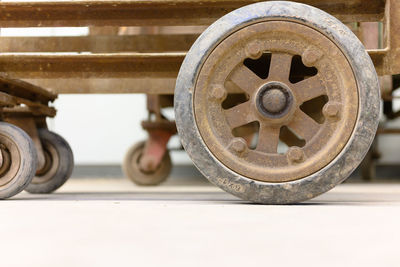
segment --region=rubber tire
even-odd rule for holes
[[[376,178],[376,161],[373,157],[373,151],[370,149],[362,162],[361,161],[360,168],[361,176],[362,180],[372,182],[370,181],[374,181]]]
[[[51,179],[45,182],[41,183],[35,183],[35,179],[37,176],[33,178],[32,182],[29,184],[25,190],[30,193],[37,194],[48,194],[53,192],[60,188],[70,177],[72,173],[74,166],[74,159],[72,150],[68,143],[64,138],[57,134],[46,129],[39,129],[38,131],[39,137],[43,145],[43,149],[46,149],[45,146],[46,143],[51,146],[55,149],[58,155],[59,159],[59,165],[55,173]]]
[[[368,152],[361,163],[359,167],[361,175],[362,180],[371,182],[375,180],[376,178],[376,174],[377,160],[380,158],[379,153],[380,155],[378,148],[378,138],[376,138],[370,148]]]
[[[37,165],[37,156],[35,147],[33,142],[31,138],[20,128],[8,123],[4,122],[0,122],[0,135],[6,136],[14,142],[17,147],[20,154],[20,166],[18,171],[14,178],[5,186],[0,188],[0,199],[6,199],[18,194],[26,188],[32,180],[35,174]]]
[[[124,159],[123,166],[123,171],[126,176],[133,182],[138,185],[145,186],[153,186],[158,185],[165,181],[168,177],[170,173],[172,168],[172,164],[170,156],[168,150],[165,154],[162,160],[161,164],[155,172],[147,173],[141,171],[138,165],[138,161],[136,161],[136,164],[132,164],[133,160],[133,156],[139,159],[140,155],[143,150],[145,145],[145,141],[141,141],[132,146],[128,151]]]
[[[380,110],[380,95],[378,78],[373,64],[363,45],[348,27],[332,16],[321,10],[304,4],[282,1],[270,1],[257,3],[240,8],[226,15],[211,25],[196,41],[186,56],[180,70],[176,84],[174,103],[177,128],[182,144],[196,166],[207,179],[224,190],[242,199],[258,203],[271,204],[285,204],[301,202],[315,197],[331,189],[346,179],[362,161],[373,141],[378,125]],[[242,28],[255,23],[268,20],[288,20],[301,23],[313,28],[322,33],[337,44],[347,58],[352,68],[358,85],[359,95],[359,111],[357,121],[351,137],[339,155],[326,166],[314,174],[295,181],[282,183],[270,183],[253,180],[234,172],[225,166],[209,151],[200,134],[196,124],[193,105],[193,96],[198,75],[208,56],[218,44],[233,33]]]

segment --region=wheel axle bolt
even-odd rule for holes
[[[246,141],[242,138],[236,138],[231,142],[230,147],[233,151],[239,154],[241,154],[245,152],[247,148],[247,146]]]
[[[287,103],[287,99],[285,95],[281,90],[277,89],[273,89],[268,91],[263,95],[262,100],[262,104],[263,106],[268,112],[275,113],[281,112],[285,108]]]
[[[295,163],[299,163],[303,161],[304,159],[304,153],[302,149],[298,147],[291,147],[288,151],[288,158],[291,162]]]
[[[262,51],[261,45],[259,41],[253,41],[247,45],[246,50],[247,56],[248,56],[255,59],[261,56],[262,52],[261,49]]]
[[[216,86],[212,88],[210,94],[212,98],[218,100],[222,100],[226,98],[227,94],[226,90],[222,87],[218,86]]]
[[[340,108],[339,104],[333,103],[328,103],[324,106],[323,110],[323,114],[327,117],[334,118],[339,116]]]
[[[307,67],[311,67],[322,57],[322,53],[317,49],[313,47],[309,47],[304,52],[302,56],[302,60],[305,66],[306,65]]]

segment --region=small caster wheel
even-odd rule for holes
[[[0,122],[0,148],[2,161],[0,168],[0,199],[4,199],[9,198],[17,194],[26,188],[32,180],[36,171],[37,161],[36,150],[32,140],[23,130],[13,125],[4,122]]]
[[[45,165],[42,169],[37,171],[35,176],[32,181],[25,190],[30,193],[44,194],[52,193],[59,188],[70,178],[74,165],[73,153],[69,145],[66,140],[57,134],[46,129],[39,129],[39,137],[42,143],[45,156]]]
[[[154,171],[150,172],[146,172],[140,169],[139,162],[143,152],[145,146],[145,142],[143,141],[136,144],[130,148],[125,157],[123,164],[123,170],[126,176],[133,182],[138,185],[149,186],[157,185],[165,181],[169,175],[171,171],[172,167],[171,159],[168,150],[165,154],[159,167]]]
[[[380,95],[378,78],[372,61],[362,44],[349,28],[332,16],[314,7],[298,3],[283,1],[268,1],[253,4],[235,10],[216,21],[198,38],[187,54],[180,70],[176,83],[174,103],[176,124],[182,143],[191,159],[206,178],[226,191],[243,199],[263,204],[285,204],[301,202],[315,197],[329,190],[346,179],[360,163],[373,141],[378,126],[380,110]],[[239,130],[256,123],[258,138],[251,147]],[[247,98],[236,104],[227,103],[234,92],[246,94]]]

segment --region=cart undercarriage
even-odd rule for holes
[[[104,30],[87,36],[61,37],[0,37],[0,71],[9,78],[21,79],[41,87],[54,89],[57,93],[148,93],[149,120],[142,124],[149,133],[149,140],[131,149],[125,162],[125,171],[138,184],[155,184],[164,180],[171,166],[166,146],[170,137],[177,132],[175,126],[162,115],[161,109],[174,104],[171,95],[175,93],[175,111],[178,131],[184,147],[196,165],[208,179],[225,190],[244,199],[265,203],[293,203],[311,198],[328,190],[345,179],[359,164],[372,143],[378,123],[380,93],[376,73],[381,76],[400,74],[400,2],[395,0],[363,0],[297,1],[303,4],[279,1],[201,0],[163,0],[131,1],[118,1],[0,2],[0,27],[76,27],[87,26]],[[345,24],[356,29],[365,22],[379,22],[382,27],[381,48],[366,50]],[[121,27],[127,27],[131,30],[146,29],[134,34],[121,34]],[[199,38],[199,33],[209,25],[206,31]],[[150,182],[144,181],[146,177],[154,177]],[[287,150],[279,150],[283,144]]]

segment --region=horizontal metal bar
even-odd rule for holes
[[[384,128],[382,129],[378,129],[378,132],[376,133],[381,134],[400,134],[400,128]]]
[[[88,78],[92,77],[103,78],[121,77],[130,78],[143,78],[147,77],[158,78],[176,78],[186,53],[182,52],[180,53],[133,53],[79,54],[45,53],[8,53],[0,54],[0,72],[7,73],[8,77],[22,79],[37,78]],[[371,55],[377,65],[381,55],[385,55],[384,51],[371,51]]]
[[[97,54],[84,54],[32,53],[11,53],[9,54],[0,54],[0,72],[7,73],[10,77],[19,79],[38,78],[83,78],[96,77],[100,78],[119,77],[128,77],[132,78],[137,77],[141,78],[146,77],[164,78],[167,77],[176,77],[186,53],[131,53]]]
[[[60,94],[128,94],[135,93],[158,94],[172,94],[174,93],[176,78],[98,78],[82,79],[60,78],[58,79],[29,79],[28,82],[46,88],[50,89]]]
[[[55,108],[54,107],[50,107],[46,105],[35,102],[30,101],[26,99],[17,97],[13,97],[17,100],[17,104],[23,104],[26,106],[17,106],[10,108],[5,108],[2,110],[3,116],[5,115],[9,116],[13,114],[14,115],[25,115],[30,114],[36,116],[44,116],[53,117],[55,116],[57,112]]]
[[[57,93],[67,94],[94,93],[137,93],[160,94],[173,94],[175,85],[175,80],[185,53],[139,54],[135,53],[105,54],[86,55],[82,54],[67,55],[59,54],[6,54],[0,55],[0,71],[6,72],[10,75],[17,78],[22,78],[33,84],[43,88],[50,89]],[[385,55],[386,50],[371,50],[370,53],[374,58]]]
[[[156,77],[154,78],[82,78],[68,78],[46,79],[27,79],[28,82],[44,88],[51,89],[51,90],[60,94],[128,94],[136,93],[155,94],[162,94],[166,95],[173,94],[174,92],[176,81],[176,77],[172,78],[164,78]],[[228,93],[240,93],[240,91],[236,91],[236,88],[229,88]]]
[[[94,36],[49,37],[0,37],[0,52],[62,52],[81,52],[104,53],[127,52],[140,52],[144,53],[149,52],[171,52],[188,51],[197,38],[199,34],[185,34],[155,35],[146,35]]]
[[[232,10],[259,1],[255,0],[139,0],[114,1],[60,1],[38,2],[0,2],[0,27],[48,27],[71,26],[129,26],[168,25],[208,25]],[[382,19],[384,11],[384,0],[332,0],[328,1],[314,0],[304,0],[300,2],[318,7],[346,22],[363,21],[373,21]]]
[[[54,108],[45,106],[33,108],[34,107],[22,106],[14,106],[16,107],[11,107],[3,108],[1,111],[1,115],[4,119],[4,117],[8,118],[13,117],[34,117],[38,116],[43,117],[41,116],[50,117],[55,117],[57,112]]]

